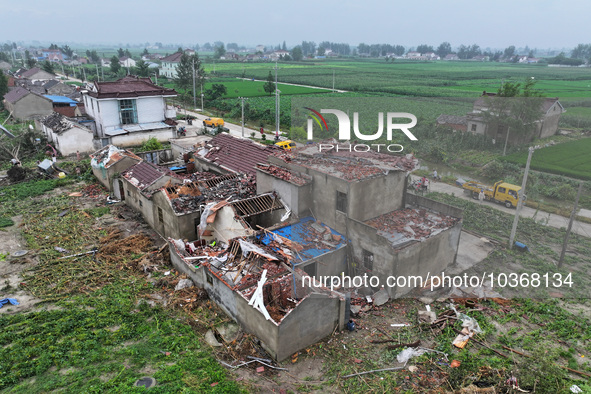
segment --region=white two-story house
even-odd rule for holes
[[[128,76],[113,82],[94,82],[89,91],[84,93],[84,103],[87,114],[94,119],[96,127],[96,138],[101,141],[102,147],[111,144],[121,147],[126,147],[140,145],[153,136],[163,143],[176,136],[174,122],[176,115],[174,107],[166,104],[166,99],[177,96],[177,91],[155,85],[150,78],[144,78],[133,76]]]
[[[168,77],[169,78],[177,78],[177,67],[180,61],[180,59],[183,54],[182,52],[176,52],[171,55],[161,58],[161,67],[159,75]]]

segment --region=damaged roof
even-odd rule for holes
[[[88,92],[89,96],[100,99],[107,98],[131,98],[147,96],[176,96],[177,92],[173,89],[170,89],[158,86],[151,82],[150,78],[144,78],[129,76],[112,82],[94,82],[94,89]]]
[[[197,154],[200,158],[213,163],[229,171],[256,175],[255,164],[266,162],[270,154],[276,150],[274,148],[256,143],[251,140],[232,136],[226,133],[220,133],[210,140],[205,147],[197,151]]]
[[[355,145],[333,143],[333,149],[319,152],[317,144],[294,149],[290,152],[286,151],[275,151],[273,155],[286,163],[292,163],[328,174],[347,181],[354,181],[387,174],[391,171],[401,171],[410,172],[418,166],[418,161],[413,155],[398,156],[371,151],[363,152],[356,152],[352,150]]]
[[[167,173],[162,169],[148,162],[141,161],[120,174],[141,191],[144,191],[158,180],[167,175]]]
[[[388,239],[394,247],[402,247],[412,242],[420,241],[424,240],[452,227],[462,220],[458,218],[444,215],[438,212],[421,208],[404,208],[406,209],[395,210],[384,214],[372,219],[365,221],[366,224],[376,229],[378,234]]]
[[[261,171],[276,178],[284,180],[289,182],[298,186],[302,186],[312,181],[312,178],[308,175],[299,173],[284,167],[270,164],[257,164],[256,169]]]
[[[292,253],[292,257],[295,261],[300,263],[317,257],[326,253],[334,251],[346,245],[345,237],[341,234],[326,225],[316,221],[313,217],[309,216],[303,218],[296,222],[274,229],[268,231],[261,235],[261,242],[276,249],[281,245],[286,245]]]
[[[91,165],[96,166],[100,166],[101,163],[104,167],[104,168],[108,168],[126,157],[139,161],[143,160],[142,159],[129,150],[124,149],[120,149],[113,145],[108,145],[103,148],[97,151],[90,155],[91,159]]]
[[[91,130],[71,121],[66,117],[59,113],[53,111],[53,113],[43,118],[41,121],[42,124],[51,129],[54,133],[60,134],[75,127],[91,132]]]

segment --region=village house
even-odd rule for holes
[[[8,92],[4,97],[4,105],[8,112],[12,114],[13,117],[19,120],[28,120],[42,117],[51,114],[53,111],[53,104],[51,100],[39,94],[34,93],[22,87],[16,87]]]
[[[385,283],[387,276],[413,275],[425,278],[430,273],[441,272],[455,261],[462,225],[462,210],[422,197],[406,194],[407,175],[418,165],[414,157],[342,150],[319,154],[316,146],[308,146],[289,152],[277,150],[257,152],[258,157],[247,162],[241,154],[244,140],[225,135],[235,141],[213,141],[202,147],[196,147],[196,155],[206,159],[205,164],[225,168],[225,176],[197,172],[180,182],[165,170],[154,167],[139,177],[137,169],[146,165],[138,164],[123,173],[125,199],[133,198],[133,207],[143,214],[156,231],[168,238],[172,264],[206,291],[217,304],[246,330],[256,335],[272,357],[281,360],[344,327],[351,313],[346,292],[357,290],[369,295],[379,288],[342,289],[343,293],[332,291],[304,279],[329,275],[373,275]],[[388,297],[402,297],[416,286],[410,285],[384,289]],[[237,174],[238,169],[252,173],[254,167],[256,184],[251,176]],[[238,159],[218,154],[227,149]],[[243,161],[231,170],[232,160]],[[166,185],[156,191],[156,181]]]
[[[442,114],[437,118],[436,123],[436,127],[448,127],[456,131],[463,131],[463,132],[467,131],[467,119],[465,116],[447,115]]]
[[[0,61],[0,70],[3,71],[7,71],[11,69],[12,65],[9,63],[5,61]]]
[[[70,98],[64,96],[48,95],[43,95],[52,101],[53,111],[61,114],[68,117],[78,117],[82,115],[81,111],[78,108],[78,102]]]
[[[266,162],[269,155],[276,150],[276,148],[259,144],[249,139],[236,137],[226,133],[220,133],[204,144],[205,145],[194,152],[195,164],[198,171],[211,171],[219,174],[234,173],[256,174],[255,168],[256,164]]]
[[[76,122],[71,120],[59,113],[55,112],[40,120],[41,128],[47,139],[64,157],[78,153],[82,154],[87,154],[94,151],[93,135],[93,131]]]
[[[526,143],[531,141],[536,138],[545,138],[554,135],[558,130],[558,125],[561,115],[565,111],[558,98],[496,98],[494,93],[490,93],[484,92],[482,96],[473,104],[473,111],[466,116],[467,122],[467,131],[480,135],[484,135],[496,141],[505,141],[508,133],[508,143],[513,144]],[[539,119],[535,121],[528,133],[511,133],[507,125],[499,125],[487,118],[486,113],[493,115],[496,110],[494,106],[503,107],[499,100],[504,100],[507,104],[511,99],[514,104],[521,100],[522,105],[527,105],[527,101],[535,101],[539,108]],[[511,111],[507,109],[505,111]]]
[[[136,155],[132,152],[128,150],[118,148],[112,145],[108,145],[90,155],[91,159],[91,166],[93,173],[97,180],[113,193],[116,198],[120,200],[124,199],[123,184],[119,174],[141,161],[141,158]]]
[[[121,66],[126,68],[135,67],[136,65],[136,61],[129,57],[125,56],[120,58],[119,57],[119,61]]]
[[[128,76],[113,82],[94,82],[89,91],[83,95],[86,112],[96,123],[97,138],[101,140],[103,145],[112,144],[123,147],[140,145],[148,139],[153,137],[161,142],[165,142],[169,139],[175,137],[176,133],[173,120],[176,116],[175,109],[166,105],[166,99],[177,96],[176,90],[161,87],[154,84],[150,78]]]
[[[67,96],[65,95],[71,94],[77,89],[70,85],[66,84],[54,79],[53,79],[46,82],[42,85],[48,95]]]
[[[183,54],[182,52],[176,52],[171,55],[161,58],[161,66],[159,74],[166,77],[171,78],[177,78],[177,67]]]
[[[60,61],[67,60],[68,56],[65,54],[59,49],[43,49],[41,50],[42,54],[42,60],[45,59],[52,61],[58,62]]]
[[[25,79],[32,81],[46,81],[50,80],[55,79],[55,75],[47,72],[37,67],[34,67],[26,71],[24,71],[16,75],[20,78]]]

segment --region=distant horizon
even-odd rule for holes
[[[494,3],[479,3],[469,0],[449,0],[445,2],[422,0],[408,2],[377,0],[366,2],[347,0],[301,0],[297,2],[277,4],[268,0],[200,2],[191,2],[184,0],[169,0],[164,4],[155,0],[106,0],[81,4],[49,3],[44,0],[30,0],[26,2],[13,2],[3,8],[3,20],[0,30],[2,42],[45,42],[116,46],[129,43],[159,42],[182,46],[215,41],[227,42],[240,42],[247,46],[287,44],[291,48],[303,41],[348,43],[356,47],[359,43],[403,45],[408,48],[423,44],[437,46],[446,40],[454,46],[478,44],[481,48],[502,49],[512,45],[519,48],[556,49],[572,48],[590,39],[581,32],[591,8],[587,0],[522,0],[518,1],[500,0]]]

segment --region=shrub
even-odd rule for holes
[[[147,140],[144,143],[140,148],[141,151],[150,151],[159,150],[163,148],[162,144],[154,137],[152,137]]]

